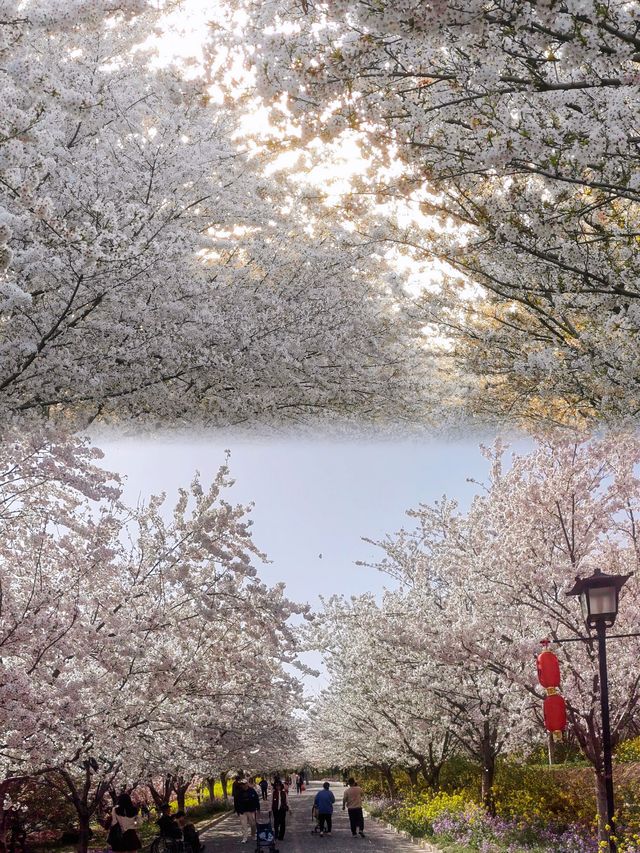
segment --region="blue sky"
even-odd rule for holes
[[[188,484],[196,468],[207,481],[223,461],[225,448],[231,449],[231,471],[237,482],[229,496],[233,502],[253,503],[254,540],[273,562],[258,569],[265,582],[285,581],[289,597],[318,607],[320,595],[337,594],[353,595],[367,590],[379,592],[388,580],[373,570],[356,566],[355,561],[374,559],[377,551],[360,537],[381,538],[407,523],[405,511],[421,502],[431,502],[446,493],[466,506],[477,487],[467,482],[467,478],[483,479],[489,469],[479,450],[479,439],[453,442],[330,442],[302,440],[252,442],[218,438],[115,439],[103,437],[96,442],[107,454],[103,465],[126,476],[125,497],[129,503],[164,490],[168,495],[167,507],[172,505],[178,486]]]

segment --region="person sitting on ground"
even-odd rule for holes
[[[204,849],[204,845],[201,844],[199,835],[193,823],[188,822],[184,811],[178,811],[175,816],[176,821],[182,833],[182,837],[185,844],[190,846],[193,853],[201,853]]]
[[[329,782],[324,782],[323,787],[316,795],[314,799],[314,804],[317,809],[320,835],[323,836],[326,828],[326,833],[330,835],[332,828],[332,818],[333,806],[335,802],[335,796],[331,790]]]
[[[169,804],[165,803],[160,806],[159,809],[161,816],[157,821],[160,836],[167,839],[178,840],[182,838],[182,832],[175,818],[171,813],[171,808]]]

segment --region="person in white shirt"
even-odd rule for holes
[[[142,845],[136,829],[139,825],[139,810],[133,803],[129,794],[124,793],[120,795],[116,804],[112,811],[112,828],[117,824],[120,828],[122,834],[117,844],[117,850],[121,853],[131,853],[141,849]]]

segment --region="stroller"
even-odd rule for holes
[[[260,812],[256,816],[256,853],[263,853],[263,851],[269,851],[269,853],[278,853],[275,843],[275,835],[272,824],[271,817],[271,811],[264,817]]]
[[[313,823],[314,821],[314,826],[310,833],[313,835],[317,835],[320,831],[319,816],[317,807],[313,805],[311,814]]]

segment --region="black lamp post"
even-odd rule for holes
[[[607,805],[607,822],[609,826],[609,850],[615,853],[616,846],[611,836],[615,835],[614,820],[614,801],[612,767],[612,757],[608,689],[608,680],[606,650],[606,627],[612,627],[617,616],[620,590],[631,575],[609,575],[597,570],[589,578],[577,578],[574,587],[566,594],[579,596],[584,619],[589,629],[595,627],[598,641],[599,672],[601,703],[603,759]]]

